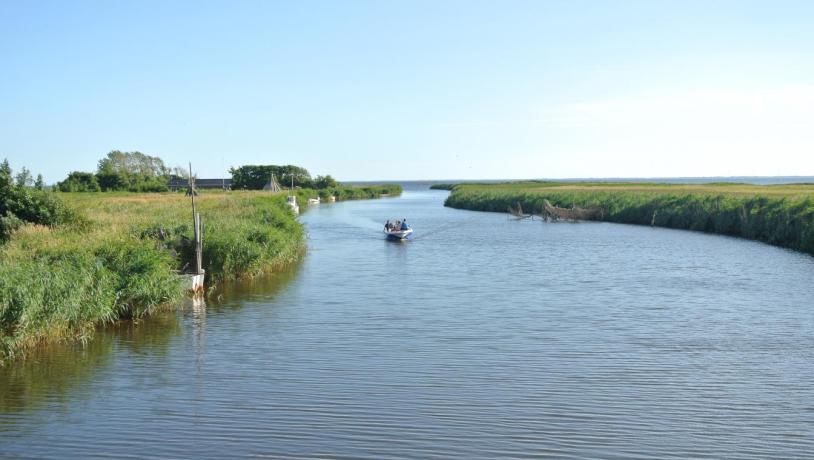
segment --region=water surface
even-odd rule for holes
[[[91,344],[56,347],[22,364],[0,369],[0,456],[26,458],[106,457],[217,458],[240,456],[362,458],[687,458],[810,458],[814,449],[814,258],[759,243],[698,233],[601,223],[515,222],[502,215],[442,208],[445,192],[407,190],[404,197],[316,206],[302,216],[310,235],[308,255],[301,264],[274,278],[231,287],[204,306],[187,304],[179,312],[104,330]],[[385,219],[405,217],[415,226],[417,238],[407,243],[385,242],[380,231]]]

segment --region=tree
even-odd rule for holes
[[[5,159],[0,166],[0,191],[8,189],[12,183],[12,170],[7,159]]]
[[[246,165],[238,168],[231,168],[230,172],[232,175],[232,189],[239,189],[261,190],[269,181],[273,174],[282,187],[291,186],[292,180],[295,187],[307,188],[312,186],[312,180],[309,172],[304,168],[292,165]]]
[[[44,190],[45,186],[42,174],[38,174],[35,182],[34,187],[37,190]]]
[[[64,181],[58,183],[57,186],[61,192],[95,192],[101,190],[95,175],[91,173],[75,171],[70,173]]]
[[[189,177],[189,173],[187,169],[181,166],[177,166],[173,168],[172,169],[172,175],[178,178],[181,178],[186,179]]]
[[[127,190],[129,184],[126,180],[125,177],[115,172],[100,172],[96,174],[96,179],[101,190],[104,191],[112,191]]]
[[[145,191],[163,191],[167,189],[166,184],[169,179],[170,170],[159,157],[147,155],[137,151],[131,152],[124,152],[115,150],[108,153],[106,157],[98,162],[97,177],[101,189],[105,191],[116,190]]]
[[[319,189],[323,189],[336,187],[338,185],[336,180],[332,176],[328,175],[322,176],[318,175],[313,181],[314,188]]]
[[[143,176],[154,177],[167,176],[170,171],[159,157],[147,155],[137,151],[131,152],[123,152],[115,150],[108,153],[106,157],[99,161],[97,171],[98,173],[107,172],[114,172],[126,176],[138,175]]]
[[[28,187],[33,185],[33,178],[30,171],[26,167],[22,167],[22,168],[16,177],[16,187]]]

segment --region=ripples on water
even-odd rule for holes
[[[310,252],[302,264],[277,278],[229,288],[205,308],[188,305],[181,312],[107,330],[86,348],[66,345],[21,365],[0,369],[0,456],[41,457],[202,457],[242,456],[364,458],[536,458],[550,456],[576,458],[809,457],[814,451],[814,319],[814,258],[757,243],[695,233],[600,223],[556,224],[508,221],[505,216],[442,208],[443,192],[409,191],[401,198],[323,205],[302,215],[310,234]],[[407,217],[417,230],[414,242],[386,243],[379,231],[385,219]]]

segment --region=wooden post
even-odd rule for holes
[[[202,274],[202,240],[201,223],[200,214],[195,213],[194,226],[195,254],[195,274]]]
[[[193,219],[195,219],[196,212],[195,203],[195,194],[194,183],[192,174],[191,161],[189,164],[189,175],[188,182],[189,186],[190,194],[192,198],[192,207]]]

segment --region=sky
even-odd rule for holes
[[[341,180],[480,179],[814,175],[814,2],[808,1],[438,1],[98,1],[0,1],[0,154],[16,169],[24,166],[53,183],[74,170],[92,171],[109,150],[138,151],[161,157],[170,166],[192,164],[199,177],[226,177],[229,167],[247,164],[294,164]]]

